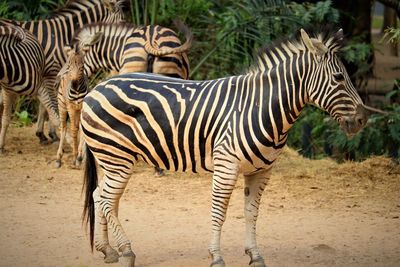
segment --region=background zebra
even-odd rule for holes
[[[301,29],[301,38],[287,40],[264,49],[256,59],[256,63],[247,74],[207,81],[186,81],[149,74],[134,73],[116,76],[100,84],[85,97],[81,116],[83,133],[88,148],[85,180],[86,196],[84,213],[89,223],[91,239],[97,250],[104,252],[106,261],[117,261],[118,254],[108,243],[107,224],[123,256],[121,260],[128,266],[133,266],[135,257],[128,239],[118,219],[118,204],[137,161],[141,159],[151,165],[174,171],[204,171],[213,172],[212,191],[212,237],[209,249],[212,259],[212,266],[225,266],[220,251],[220,236],[231,194],[240,173],[244,175],[245,214],[246,230],[245,251],[250,257],[252,266],[266,266],[256,243],[256,224],[261,196],[268,182],[271,167],[285,145],[289,130],[306,104],[311,103],[325,110],[338,121],[348,135],[354,134],[364,126],[367,120],[364,106],[336,52],[340,48],[343,37],[342,31],[325,35],[320,33],[311,38]],[[98,187],[95,158],[104,175]]]
[[[64,46],[68,44],[76,31],[86,24],[100,21],[105,22],[119,22],[124,20],[123,6],[126,0],[71,0],[62,8],[46,19],[35,21],[25,21],[23,22],[0,19],[0,25],[10,23],[18,25],[28,30],[36,37],[43,48],[45,59],[45,70],[43,74],[43,82],[45,87],[50,92],[54,102],[56,103],[56,97],[55,82],[59,71],[66,60],[66,56],[63,51]],[[38,127],[36,134],[42,143],[47,140],[43,132],[45,116],[45,110],[40,105],[37,128]],[[57,138],[54,128],[49,135],[53,138]]]
[[[84,57],[80,51],[72,47],[66,46],[64,49],[68,57],[67,62],[59,72],[60,81],[58,89],[58,106],[60,118],[60,140],[57,154],[56,167],[61,167],[61,160],[63,153],[63,146],[67,131],[67,115],[70,119],[70,131],[72,140],[73,160],[76,167],[78,167],[82,160],[82,154],[83,138],[79,138],[79,147],[78,144],[78,132],[80,121],[80,113],[84,96],[88,93],[89,86],[87,76],[82,74],[84,73]]]
[[[106,69],[120,73],[139,72],[151,72],[179,78],[187,79],[189,75],[189,64],[186,52],[190,49],[193,37],[189,29],[181,22],[174,23],[178,30],[185,35],[186,40],[183,45],[176,33],[171,29],[157,25],[136,27],[128,23],[119,23],[115,24],[103,23],[97,23],[85,26],[76,33],[72,40],[72,46],[78,46],[80,50],[84,49],[85,59],[85,72],[89,77],[101,69]]]
[[[0,153],[3,153],[5,142],[5,138],[11,117],[12,107],[18,95],[37,95],[38,99],[46,108],[49,112],[51,121],[54,125],[58,125],[59,119],[57,109],[48,92],[42,85],[42,79],[45,66],[45,59],[42,47],[34,36],[27,31],[17,26],[11,24],[4,26],[0,26],[0,85],[3,89],[1,92],[4,107],[1,118],[0,145]]]

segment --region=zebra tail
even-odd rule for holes
[[[186,52],[191,48],[193,40],[193,34],[189,28],[183,22],[179,20],[175,20],[174,23],[177,29],[184,34],[186,39],[185,43],[178,47],[172,48],[158,48],[154,47],[150,40],[152,38],[147,38],[147,40],[144,47],[147,53],[156,56],[166,56],[166,55],[182,53]]]
[[[93,193],[97,186],[97,172],[95,159],[92,152],[86,144],[86,160],[83,185],[82,191],[85,195],[85,200],[83,213],[82,218],[82,223],[87,225],[89,224],[90,242],[91,248],[93,252],[94,238],[95,214],[95,210],[93,197]]]

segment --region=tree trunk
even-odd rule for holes
[[[385,6],[384,9],[384,17],[382,29],[382,32],[389,28],[396,28],[397,26],[397,17],[396,10],[388,6]],[[390,55],[393,56],[398,56],[398,46],[396,42],[391,42],[388,44],[390,48]]]

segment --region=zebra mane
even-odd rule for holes
[[[300,31],[299,29],[295,36],[279,39],[261,48],[258,52],[255,58],[256,64],[251,69],[252,71],[256,71],[264,69],[267,66],[264,64],[265,58],[280,58],[278,53],[282,52],[285,54],[289,54],[293,55],[298,54],[304,51],[308,50],[301,38]],[[330,27],[324,27],[326,28],[316,31],[312,31],[306,30],[310,37],[310,38],[314,38],[322,42],[328,49],[328,53],[334,53],[338,52],[343,45],[344,39],[342,31],[336,30]]]
[[[112,36],[126,35],[126,31],[133,30],[137,28],[132,24],[128,22],[109,23],[103,22],[97,22],[95,23],[89,24],[81,28],[75,33],[73,37],[70,45],[75,46],[80,46],[80,43],[87,38],[99,32],[103,32],[105,36],[114,35]],[[118,29],[118,31],[115,30]]]

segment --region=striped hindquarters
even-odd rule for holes
[[[37,39],[30,33],[17,26],[11,25],[6,26],[0,26],[0,63],[1,67],[0,72],[0,79],[1,85],[4,89],[9,90],[19,95],[29,95],[36,93],[42,82],[42,77],[45,62],[43,50]]]

